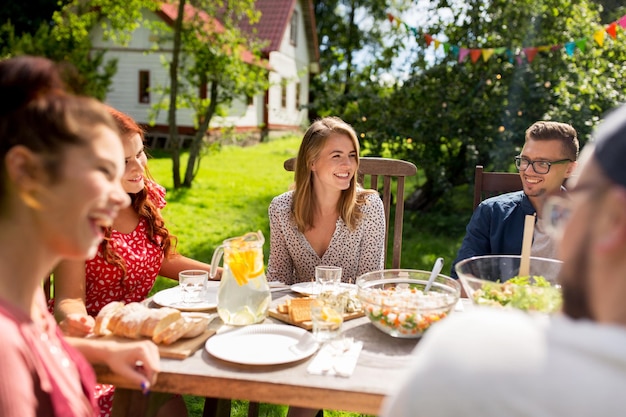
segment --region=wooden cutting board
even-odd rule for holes
[[[196,352],[196,351],[202,347],[208,338],[215,334],[215,330],[211,329],[207,329],[197,337],[185,339],[180,339],[170,345],[165,345],[159,344],[158,347],[161,358],[184,359]],[[130,339],[117,336],[104,336],[97,339],[106,340],[115,340],[123,343],[128,342],[137,341],[134,339]],[[143,338],[137,340],[151,340],[148,338]]]
[[[276,308],[271,308],[269,311],[269,316],[277,319],[289,324],[303,328],[307,330],[312,330],[312,321],[294,322],[291,320],[289,314],[281,313],[276,310]],[[357,312],[344,314],[344,321],[362,317],[366,314],[362,310]]]

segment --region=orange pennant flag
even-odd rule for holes
[[[470,49],[470,55],[472,63],[476,63],[476,62],[481,55],[481,49]]]
[[[603,30],[596,30],[598,31],[594,32],[593,37],[597,44],[601,47],[603,46],[605,35],[605,31]]]
[[[487,49],[482,49],[482,57],[484,62],[488,61],[490,57],[494,54],[494,50],[493,48],[489,48]]]
[[[617,22],[613,22],[606,28],[606,32],[614,39],[616,39],[616,30]]]
[[[534,47],[526,47],[528,48],[523,48],[523,50],[527,58],[528,62],[532,63],[538,51],[538,48]]]
[[[432,44],[433,39],[431,35],[429,34],[425,34],[424,37],[426,41],[427,46],[430,46],[431,42]]]
[[[388,20],[392,23],[394,21],[394,17],[391,13],[387,13]]]

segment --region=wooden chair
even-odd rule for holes
[[[396,159],[373,157],[361,157],[359,171],[357,179],[360,184],[379,191],[383,202],[386,220],[385,249],[385,265],[387,265],[387,252],[389,236],[391,214],[392,196],[395,190],[396,203],[393,218],[394,229],[393,234],[393,246],[391,268],[400,268],[404,206],[404,198],[405,178],[416,174],[417,170],[416,166],[410,162]],[[295,171],[295,158],[290,158],[284,162],[284,168],[288,171]],[[364,182],[365,178],[369,180],[369,186]]]
[[[476,209],[480,202],[487,198],[504,193],[522,190],[523,189],[521,179],[519,173],[491,172],[484,172],[482,165],[476,165],[475,170],[474,199],[473,208]]]

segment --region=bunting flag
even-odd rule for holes
[[[415,37],[418,41],[422,38],[427,47],[433,45],[436,51],[441,45],[445,54],[452,53],[459,63],[463,63],[468,58],[475,65],[481,57],[483,62],[487,62],[493,55],[498,55],[506,57],[509,62],[513,63],[522,64],[525,62],[532,63],[539,52],[552,52],[563,49],[567,55],[571,57],[578,50],[584,53],[587,49],[589,39],[593,40],[600,48],[604,47],[608,35],[612,40],[616,40],[618,35],[618,27],[623,33],[626,29],[626,15],[604,27],[596,31],[588,38],[582,38],[571,41],[561,45],[551,45],[531,46],[520,48],[509,48],[505,47],[489,48],[469,48],[436,39],[432,34],[420,34],[418,29],[409,25],[391,13],[387,13],[388,20],[398,28],[402,26]]]

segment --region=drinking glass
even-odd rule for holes
[[[346,301],[346,297],[339,293],[331,291],[323,291],[311,305],[312,331],[314,338],[320,342],[324,342],[338,338],[341,334]]]
[[[321,291],[325,291],[327,289],[336,289],[341,281],[342,271],[342,267],[332,266],[315,266],[315,275],[316,281],[321,287]]]
[[[182,302],[185,303],[198,303],[204,301],[204,297],[208,286],[208,272],[203,270],[186,270],[179,273],[179,285],[181,290]]]

